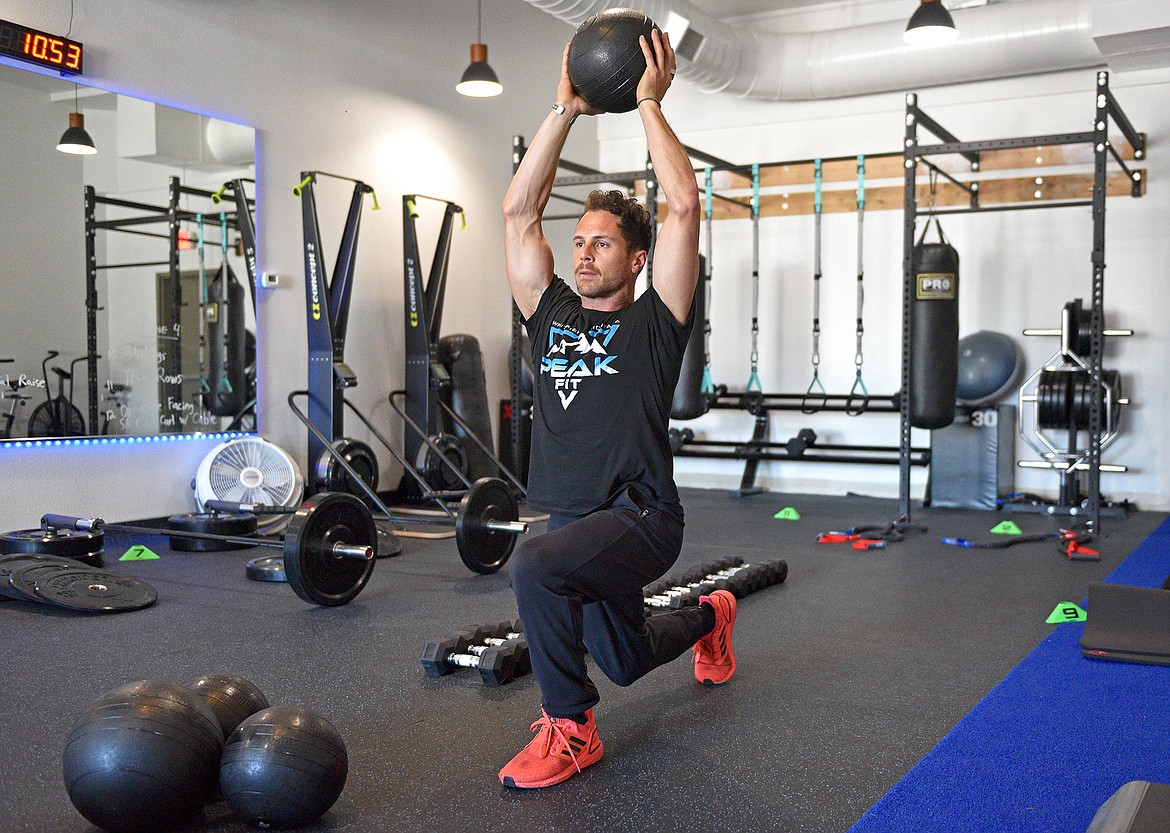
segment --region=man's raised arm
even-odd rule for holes
[[[682,324],[689,315],[698,276],[698,254],[700,203],[693,168],[684,148],[663,115],[660,103],[674,76],[675,56],[667,34],[654,30],[650,44],[642,37],[642,47],[648,67],[637,87],[638,111],[642,120],[655,176],[668,207],[668,213],[655,240],[653,265],[654,287],[677,321]]]
[[[553,272],[553,254],[543,233],[541,218],[550,197],[560,157],[571,126],[579,114],[597,114],[576,92],[569,79],[567,69],[568,45],[562,59],[562,71],[557,93],[556,105],[542,123],[515,174],[503,202],[505,267],[512,294],[522,315],[527,319],[533,314],[543,293],[551,281]]]

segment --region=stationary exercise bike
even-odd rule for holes
[[[10,390],[1,397],[11,402],[8,411],[2,415],[3,425],[0,429],[0,439],[11,439],[13,435],[12,428],[18,406],[22,406],[30,397],[18,392],[24,386],[24,382],[18,379],[14,380],[10,377],[6,379],[6,383]],[[9,363],[13,361],[12,359],[4,359],[0,362]]]
[[[79,409],[73,405],[73,370],[78,362],[84,361],[89,357],[83,356],[72,361],[68,371],[55,365],[51,369],[58,377],[56,397],[50,396],[48,376],[48,362],[59,355],[59,351],[51,350],[42,362],[42,378],[45,384],[45,401],[37,406],[29,417],[27,435],[31,437],[58,437],[81,436],[85,434],[85,424],[83,416]],[[65,380],[69,380],[69,394],[65,394]]]

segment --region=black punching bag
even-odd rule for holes
[[[683,356],[679,378],[672,398],[671,419],[686,420],[697,418],[707,412],[709,403],[701,390],[705,366],[704,335],[706,324],[706,284],[707,280],[705,259],[700,255],[700,275],[696,287],[693,302],[694,323]]]
[[[208,296],[217,311],[214,319],[208,322],[207,336],[210,358],[206,381],[211,390],[203,393],[204,407],[214,416],[236,416],[248,401],[252,392],[248,390],[245,318],[245,291],[226,260],[208,286]]]
[[[910,312],[911,343],[910,348],[909,399],[910,423],[915,428],[936,429],[950,425],[955,418],[958,350],[958,305],[959,257],[957,252],[947,241],[937,219],[933,218],[939,237],[938,243],[924,243],[931,220],[927,222],[912,252],[912,266],[914,286]]]

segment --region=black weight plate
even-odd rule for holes
[[[517,521],[519,517],[516,498],[511,488],[503,481],[497,478],[484,477],[476,481],[461,500],[456,522],[456,538],[460,556],[466,566],[473,571],[482,574],[496,573],[507,561],[515,545],[516,534],[492,530],[484,526],[487,521]]]
[[[210,512],[175,515],[168,518],[166,530],[160,530],[160,534],[166,534],[167,530],[171,530],[204,535],[242,537],[256,535],[257,521],[255,515],[243,513],[214,513]],[[236,550],[248,548],[251,544],[230,542],[208,538],[190,538],[170,535],[169,540],[172,551],[201,552]]]
[[[36,592],[36,581],[47,576],[62,572],[73,571],[84,568],[76,562],[67,559],[67,563],[52,563],[46,562],[25,564],[13,569],[9,576],[9,586],[26,600],[39,602],[43,601]]]
[[[90,612],[123,612],[141,609],[151,605],[157,600],[157,591],[150,585],[133,577],[100,570],[73,569],[44,575],[36,579],[35,593],[49,603],[70,610]]]
[[[288,582],[282,556],[273,555],[252,559],[246,563],[246,577],[252,580],[272,582]]]
[[[348,603],[364,588],[373,570],[375,559],[357,559],[335,555],[332,547],[337,544],[377,548],[377,529],[369,508],[355,496],[341,492],[316,494],[303,504],[292,517],[284,539],[284,566],[290,585],[299,597],[309,602],[329,606],[338,606]]]
[[[10,531],[0,534],[0,553],[8,554],[19,553],[40,553],[83,560],[88,563],[102,555],[104,548],[104,533],[69,529],[60,529],[49,532],[39,528],[31,529]]]
[[[11,574],[22,567],[32,564],[46,564],[50,563],[66,565],[76,568],[78,562],[70,559],[52,555],[32,553],[6,555],[0,558],[0,596],[20,600],[32,600],[24,593],[12,586],[10,582]]]

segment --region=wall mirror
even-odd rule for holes
[[[136,437],[255,430],[255,301],[253,216],[255,133],[251,128],[0,64],[0,142],[5,158],[0,190],[0,441],[68,437]],[[56,149],[73,112],[80,112],[97,152],[91,155],[69,155]]]

